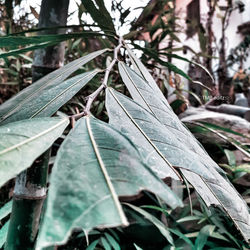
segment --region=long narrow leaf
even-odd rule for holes
[[[83,31],[80,33],[58,34],[52,35],[48,35],[28,36],[2,36],[0,40],[0,48],[6,47],[10,47],[15,48],[19,46],[34,45],[38,45],[42,43],[48,43],[59,42],[74,38],[88,37],[99,36],[103,36],[103,34],[99,32]],[[114,35],[109,34],[112,38]]]
[[[145,149],[145,158],[147,155],[148,165],[150,162],[151,158],[157,158],[158,167],[162,172],[160,177],[165,178],[172,175],[163,175],[169,172],[172,173],[177,168],[182,168],[200,175],[208,179],[215,180],[212,172],[207,169],[205,163],[199,159],[197,155],[185,145],[181,143],[171,131],[157,120],[152,114],[132,100],[110,88],[107,89],[106,106],[108,112],[110,124],[117,127],[121,131],[127,135],[141,150]],[[159,169],[152,168],[157,173]],[[212,171],[216,172],[212,168]]]
[[[138,213],[142,215],[153,224],[156,226],[161,233],[167,240],[171,245],[174,245],[174,242],[170,232],[169,232],[167,227],[159,220],[151,214],[144,210],[139,207],[137,207],[131,204],[125,203],[124,204],[128,206],[134,210]]]
[[[0,230],[0,248],[2,248],[5,242],[6,242],[8,230],[9,225],[9,221],[8,220]]]
[[[167,137],[171,138],[171,134],[175,135],[176,139],[185,146],[182,148],[186,151],[185,147],[186,147],[193,151],[196,156],[197,162],[201,163],[210,173],[211,178],[207,178],[196,171],[188,171],[188,168],[180,169],[186,179],[193,185],[195,189],[205,202],[208,207],[214,205],[218,206],[224,209],[225,213],[231,218],[236,226],[241,232],[247,241],[250,237],[250,218],[247,206],[245,202],[227,180],[220,175],[224,175],[223,171],[220,168],[207,154],[191,134],[182,124],[173,112],[167,107],[166,102],[162,100],[162,93],[158,94],[160,90],[155,90],[157,86],[152,77],[147,76],[146,69],[140,61],[133,55],[138,62],[137,64],[144,76],[144,80],[130,69],[125,66],[124,67],[127,71],[122,73],[129,75],[125,77],[123,76],[124,81],[134,99],[151,113],[159,122],[165,126],[165,130],[169,131]],[[185,163],[182,163],[183,158],[183,154],[179,154],[177,166],[185,166]],[[174,140],[168,139],[170,144],[172,145]],[[204,168],[198,167],[202,172]],[[192,156],[188,154],[190,158]]]
[[[0,187],[9,180],[14,177],[22,171],[31,166],[32,162],[40,155],[49,148],[56,139],[61,135],[65,128],[68,124],[68,119],[63,118],[37,118],[35,119],[25,120],[8,124],[0,127],[0,139],[1,137],[0,146]]]
[[[11,213],[12,204],[12,200],[10,201],[4,205],[4,206],[0,208],[0,220],[1,220],[7,216]]]
[[[4,122],[5,123],[36,117],[48,117],[52,115],[64,104],[68,101],[82,88],[100,71],[94,70],[89,72],[84,73],[71,78],[59,84],[55,85],[55,84],[48,86],[41,91],[39,95],[36,95],[30,99],[28,103],[23,104],[22,109],[8,117]]]
[[[24,106],[28,107],[31,100],[35,100],[42,94],[45,89],[49,89],[58,85],[70,75],[84,64],[85,64],[96,57],[108,50],[106,49],[100,50],[87,55],[72,62],[57,70],[52,72],[44,77],[40,79],[33,84],[23,90],[0,106],[0,122],[3,124],[7,118],[18,111],[22,110]],[[23,119],[31,117],[23,117]]]

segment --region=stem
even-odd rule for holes
[[[48,150],[37,159],[35,161],[30,168],[23,172],[17,177],[13,197],[13,204],[5,249],[6,250],[15,250],[19,249],[26,250],[30,250],[35,248],[35,242],[39,227],[40,217],[44,201],[46,197],[46,193],[48,169],[50,154],[50,150]],[[60,43],[60,44],[35,51],[33,63],[33,67],[32,78],[33,82],[41,78],[47,74],[62,66],[64,61],[64,43]],[[43,0],[42,2],[39,20],[39,28],[61,25],[66,25],[69,2],[69,0],[61,0],[59,5],[57,0]],[[50,34],[62,33],[57,30],[50,30]],[[41,34],[45,34],[45,32],[41,32]]]
[[[70,117],[72,120],[72,124],[74,124],[75,119],[78,119],[82,117],[83,116],[88,115],[90,114],[90,110],[93,102],[97,97],[103,90],[103,89],[107,88],[107,84],[110,73],[115,64],[118,60],[118,53],[120,49],[123,45],[123,40],[121,36],[119,39],[119,43],[117,47],[115,47],[114,52],[114,56],[112,61],[108,67],[106,68],[104,78],[101,85],[90,95],[86,97],[87,101],[86,107],[85,108],[83,112],[73,115]]]

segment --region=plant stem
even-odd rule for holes
[[[16,181],[13,198],[13,204],[5,250],[26,250],[35,248],[35,242],[38,231],[41,212],[46,195],[47,178],[50,150],[48,150],[37,159],[35,161],[29,169],[21,173],[16,179]],[[64,61],[64,43],[60,43],[60,44],[35,51],[33,63],[33,67],[32,78],[33,82],[41,78],[47,74],[62,66]],[[43,28],[52,27],[60,25],[65,26],[67,21],[69,0],[61,0],[59,5],[57,0],[43,0],[42,2],[38,27]],[[61,30],[50,30],[46,33],[54,34],[64,32]],[[46,31],[40,33],[44,35]]]
[[[90,114],[90,110],[93,102],[102,91],[104,89],[107,87],[107,84],[110,73],[115,64],[118,60],[118,53],[120,49],[123,45],[123,40],[121,36],[119,39],[119,43],[116,48],[115,46],[114,52],[114,56],[112,61],[108,67],[106,68],[104,78],[99,88],[95,90],[92,94],[86,97],[87,101],[86,107],[85,107],[84,111],[78,114],[72,115],[71,118],[74,124],[74,120],[77,119],[81,118],[83,116]]]

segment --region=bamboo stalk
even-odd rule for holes
[[[50,154],[50,150],[48,150],[38,158],[35,161],[29,169],[21,173],[16,179],[16,181],[13,198],[13,204],[5,250],[29,250],[35,248],[35,243],[39,227],[39,222],[44,201],[46,197],[46,192],[48,169]],[[60,43],[60,44],[35,51],[33,63],[33,67],[32,78],[33,82],[62,66],[64,61],[64,43]],[[68,12],[69,0],[61,0],[59,5],[58,0],[43,0],[41,6],[38,28],[45,28],[66,25]],[[41,31],[40,34],[56,34],[64,32],[64,31],[56,29],[47,31]]]

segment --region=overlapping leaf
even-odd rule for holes
[[[22,171],[31,166],[31,165],[36,158],[49,148],[52,144],[63,132],[68,123],[68,119],[63,118],[34,118],[36,119],[25,120],[8,124],[0,127],[0,187],[7,181],[14,177]]]
[[[70,133],[63,143],[58,153],[52,174],[47,206],[45,217],[38,242],[38,247],[42,247],[65,242],[70,233],[73,228],[78,227],[88,231],[94,227],[110,227],[128,224],[118,199],[120,196],[124,197],[137,195],[140,191],[145,190],[151,191],[160,197],[173,208],[182,204],[178,198],[142,161],[140,154],[130,141],[120,133],[109,125],[91,117],[84,117],[78,121],[74,129]]]
[[[53,114],[59,107],[65,103],[83,86],[98,72],[96,71],[88,72],[83,75],[77,76],[74,79],[66,81],[61,86],[57,86],[65,79],[84,64],[88,62],[94,58],[100,55],[106,51],[106,49],[103,50],[100,50],[78,59],[55,71],[54,71],[47,75],[28,87],[23,90],[0,106],[0,123],[2,124],[10,122],[33,117],[37,115],[42,116],[48,116]]]
[[[170,131],[164,125],[160,123],[158,119],[145,109],[132,100],[108,87],[107,91],[106,102],[106,106],[109,116],[109,122],[119,130],[128,135],[128,136],[133,142],[135,144],[144,151],[144,156],[147,157],[149,166],[153,158],[157,159],[157,165],[152,168],[156,173],[160,173],[159,177],[164,178],[168,176],[177,178],[173,174],[176,167],[183,168],[196,173],[208,179],[214,179],[213,173],[209,172],[203,162],[200,162],[198,156],[184,144],[182,144],[177,140],[175,135]],[[170,174],[166,175],[169,171]]]
[[[211,174],[208,179],[196,171],[191,172],[181,168],[181,170],[185,177],[193,186],[208,206],[213,205],[217,205],[223,208],[225,212],[229,215],[234,222],[236,226],[241,232],[245,239],[250,239],[250,217],[248,211],[247,205],[230,183],[225,180],[220,174],[224,175],[223,172],[218,166],[207,154],[196,140],[186,128],[182,124],[177,117],[169,107],[166,100],[163,100],[163,96],[153,79],[142,64],[134,55],[131,50],[129,51],[130,55],[133,59],[139,70],[140,76],[123,64],[120,64],[120,71],[124,81],[134,99],[154,116],[160,123],[164,125],[169,135],[173,134],[179,142],[180,144],[184,145],[183,150],[191,159],[192,157],[188,151],[193,151],[196,156],[197,161],[203,165]],[[171,136],[166,137],[170,142],[172,144]],[[186,165],[179,162],[178,166],[182,167]],[[179,155],[183,158],[183,154]],[[201,167],[199,170],[203,171]]]

